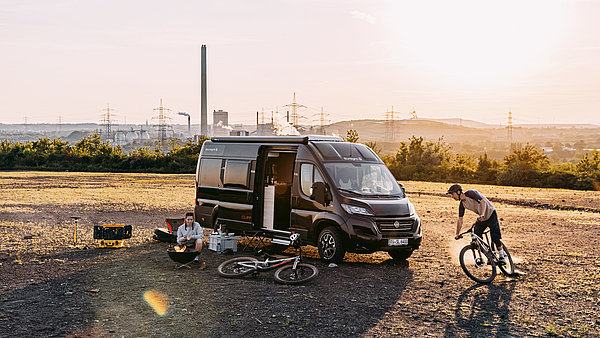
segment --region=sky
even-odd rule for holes
[[[207,44],[208,120],[212,122],[212,111],[221,109],[229,112],[230,123],[255,123],[257,110],[268,120],[272,111],[284,112],[295,92],[297,102],[307,107],[300,110],[300,123],[319,124],[321,107],[330,121],[370,118],[383,119],[392,108],[397,119],[409,118],[413,108],[420,118],[460,118],[504,125],[511,110],[514,123],[600,123],[600,0],[521,0],[489,1],[485,0],[355,1],[249,1],[212,1],[43,0],[0,0],[0,123],[63,123],[100,122],[103,111],[110,104],[114,123],[153,123],[160,100],[169,109],[172,123],[185,124],[187,120],[176,112],[189,112],[193,124],[200,122],[200,45]]]

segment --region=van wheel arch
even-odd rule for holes
[[[314,229],[315,229],[313,237],[314,244],[318,244],[319,236],[322,230],[328,227],[335,227],[339,229],[341,233],[345,235],[345,233],[342,229],[340,225],[336,222],[329,220],[322,220],[317,223]],[[347,237],[343,240],[347,241]]]
[[[208,212],[199,212],[198,207],[200,206],[196,205],[194,209],[194,220],[202,225],[203,227],[208,228],[215,229],[217,217],[218,215],[218,205],[213,205],[212,207],[212,211],[210,212],[210,216],[208,216]],[[211,224],[208,224],[208,219],[205,224],[202,220],[203,217],[210,217],[210,220]]]

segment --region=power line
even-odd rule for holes
[[[395,121],[393,105],[391,111],[389,111],[385,112],[386,120],[386,140],[389,141],[395,141],[396,137],[395,132]]]
[[[107,103],[107,108],[103,109],[104,113],[101,115],[102,119],[101,120],[102,124],[105,129],[106,139],[109,139],[111,135],[111,125],[112,125],[111,112],[115,110],[110,108],[109,103]],[[114,117],[114,113],[113,115],[112,117]]]
[[[282,107],[289,107],[293,110],[290,116],[292,124],[297,127],[299,117],[298,112],[298,108],[309,108],[305,106],[297,103],[296,100],[295,91],[293,94],[293,102]]]
[[[172,118],[167,115],[171,110],[163,106],[162,98],[161,97],[159,107],[153,108],[153,111],[157,112],[158,115],[152,118],[158,120],[157,130],[159,135],[159,140],[162,142],[167,139],[167,128],[168,130],[167,120]]]
[[[512,113],[509,109],[508,117],[507,128],[507,135],[509,143],[512,145],[513,132],[512,117]]]

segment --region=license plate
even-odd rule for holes
[[[388,246],[404,246],[408,245],[408,239],[404,238],[406,239],[388,239]]]

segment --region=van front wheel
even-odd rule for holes
[[[346,251],[344,246],[342,234],[338,228],[334,227],[327,227],[322,230],[319,236],[318,243],[318,248],[319,254],[323,261],[328,263],[333,262],[337,263],[342,261],[344,257]]]

